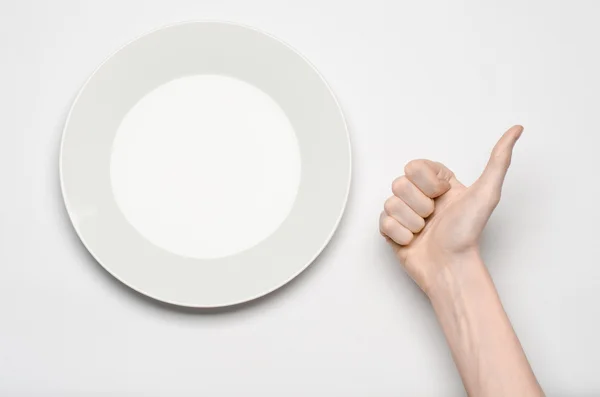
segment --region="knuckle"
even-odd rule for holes
[[[416,226],[416,230],[415,228],[414,232],[420,232],[425,226],[425,220],[421,217],[419,216],[415,222]]]
[[[411,160],[406,164],[404,168],[405,174],[409,175],[412,174],[416,173],[422,162],[421,160]]]
[[[410,244],[414,237],[414,235],[412,232],[408,231],[405,232],[407,233],[404,233],[400,242],[399,243],[399,244],[406,245]]]
[[[433,199],[429,199],[425,202],[427,203],[423,205],[423,218],[425,218],[429,216],[434,212],[435,208],[434,200]]]
[[[413,172],[417,166],[416,162],[418,161],[416,160],[410,160],[404,167],[404,172],[405,174],[409,174]]]
[[[392,186],[392,190],[394,194],[398,195],[405,191],[408,187],[409,182],[405,175],[402,176],[397,178],[393,181]]]
[[[501,190],[495,187],[488,187],[490,188],[483,189],[480,193],[480,199],[488,203],[493,207],[497,206],[500,201],[501,197]]]
[[[384,211],[389,215],[393,212],[396,206],[396,202],[397,198],[394,196],[390,196],[389,198],[385,200],[384,205]]]
[[[386,217],[382,220],[381,225],[381,231],[385,234],[389,236],[394,232],[395,228],[395,221],[389,217]]]
[[[506,152],[507,151],[498,151],[492,154],[495,163],[499,166],[503,168],[507,168],[510,166],[511,162],[511,154]]]
[[[494,207],[495,207],[499,204],[501,197],[501,192],[499,191],[493,191],[495,192],[491,192],[488,198],[489,203]]]

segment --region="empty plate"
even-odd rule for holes
[[[346,124],[338,103],[323,78],[301,55],[279,40],[254,29],[228,23],[190,22],[159,29],[132,42],[107,59],[88,79],[71,108],[63,134],[60,158],[60,177],[65,204],[77,234],[90,253],[110,274],[134,290],[160,301],[188,307],[220,307],[245,302],[271,292],[294,278],[315,259],[331,238],[342,216],[348,195],[351,173],[350,145]]]

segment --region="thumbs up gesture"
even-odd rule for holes
[[[478,255],[478,245],[479,237],[493,211],[499,202],[503,183],[511,161],[513,147],[523,131],[522,126],[513,126],[503,135],[495,146],[485,170],[474,184],[468,187],[462,184],[450,170],[442,164],[428,160],[413,160],[406,165],[404,175],[394,180],[392,187],[393,195],[385,201],[384,210],[380,217],[380,231],[393,248],[397,257],[408,273],[424,292],[428,294],[437,280],[446,276],[449,271],[461,271],[460,264],[473,255]]]

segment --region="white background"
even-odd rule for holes
[[[427,300],[398,267],[377,232],[377,218],[391,182],[410,158],[423,157],[446,162],[466,184],[476,179],[497,137],[515,122],[527,127],[517,148],[501,204],[488,226],[483,253],[510,317],[542,386],[550,396],[600,395],[600,271],[598,260],[599,133],[600,71],[600,3],[593,1],[504,1],[492,2],[346,1],[306,0],[299,2],[257,0],[183,1],[1,1],[0,11],[0,389],[2,396],[192,396],[463,396],[461,383]],[[223,19],[255,26],[278,36],[306,55],[328,80],[344,108],[351,130],[354,159],[354,179],[346,215],[331,245],[307,271],[282,290],[252,304],[220,312],[200,313],[166,307],[137,295],[111,278],[86,252],[73,231],[63,206],[58,183],[58,147],[67,111],[81,85],[100,62],[131,39],[164,24],[198,18]]]

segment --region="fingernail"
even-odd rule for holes
[[[519,139],[522,134],[522,133],[524,129],[522,126],[518,126],[520,127],[517,132],[515,136],[517,140]]]

